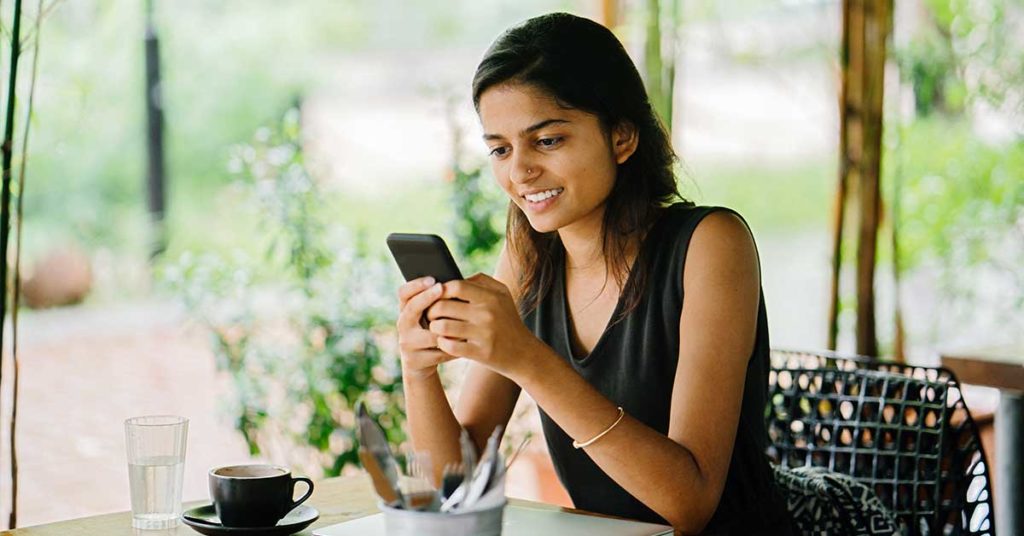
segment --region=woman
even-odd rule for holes
[[[398,325],[409,421],[415,450],[430,452],[436,470],[460,459],[458,437],[463,426],[480,448],[496,426],[507,423],[522,389],[537,401],[552,461],[577,508],[671,525],[683,533],[789,533],[789,518],[764,454],[766,436],[764,420],[769,344],[756,249],[745,223],[734,212],[682,202],[672,170],[674,156],[668,138],[652,111],[637,70],[613,34],[593,21],[561,13],[534,18],[506,32],[489,48],[473,79],[473,96],[498,182],[510,199],[506,241],[493,278],[482,274],[441,285],[427,279],[408,281],[399,291],[401,310]],[[439,364],[457,357],[472,360],[456,408],[450,407],[436,372]],[[418,321],[425,312],[430,323],[425,330]]]

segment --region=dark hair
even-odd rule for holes
[[[629,159],[618,167],[614,185],[606,202],[602,228],[602,251],[620,287],[626,283],[629,272],[626,256],[630,241],[639,239],[649,230],[665,206],[681,199],[672,167],[676,159],[669,137],[650,104],[641,77],[622,45],[611,31],[596,22],[565,13],[554,13],[533,18],[506,31],[491,45],[478,66],[472,84],[473,103],[479,112],[480,96],[489,88],[504,84],[526,84],[549,94],[561,106],[595,114],[606,132],[623,123],[632,124],[638,135],[638,146]],[[557,232],[541,233],[534,230],[515,202],[510,202],[507,217],[507,244],[521,269],[513,293],[523,315],[537,307],[554,282],[556,265],[564,251]],[[636,262],[636,273],[629,278],[620,319],[638,304],[648,276],[644,262]]]

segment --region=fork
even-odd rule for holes
[[[417,510],[431,509],[437,500],[437,493],[432,484],[432,473],[429,452],[410,453],[408,466],[409,474],[403,481],[403,495],[406,497],[409,509]]]

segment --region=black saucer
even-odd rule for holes
[[[218,536],[226,534],[244,534],[256,536],[288,536],[303,530],[319,518],[319,512],[311,506],[301,505],[290,512],[274,526],[262,527],[227,527],[222,525],[216,515],[215,508],[211,503],[200,507],[190,509],[182,513],[182,521],[196,531],[209,536]]]

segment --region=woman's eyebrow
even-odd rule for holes
[[[554,124],[570,123],[570,120],[558,119],[546,119],[530,126],[519,132],[519,137],[524,137],[536,131]],[[498,134],[490,134],[486,133],[482,136],[485,141],[503,139],[505,138]]]

